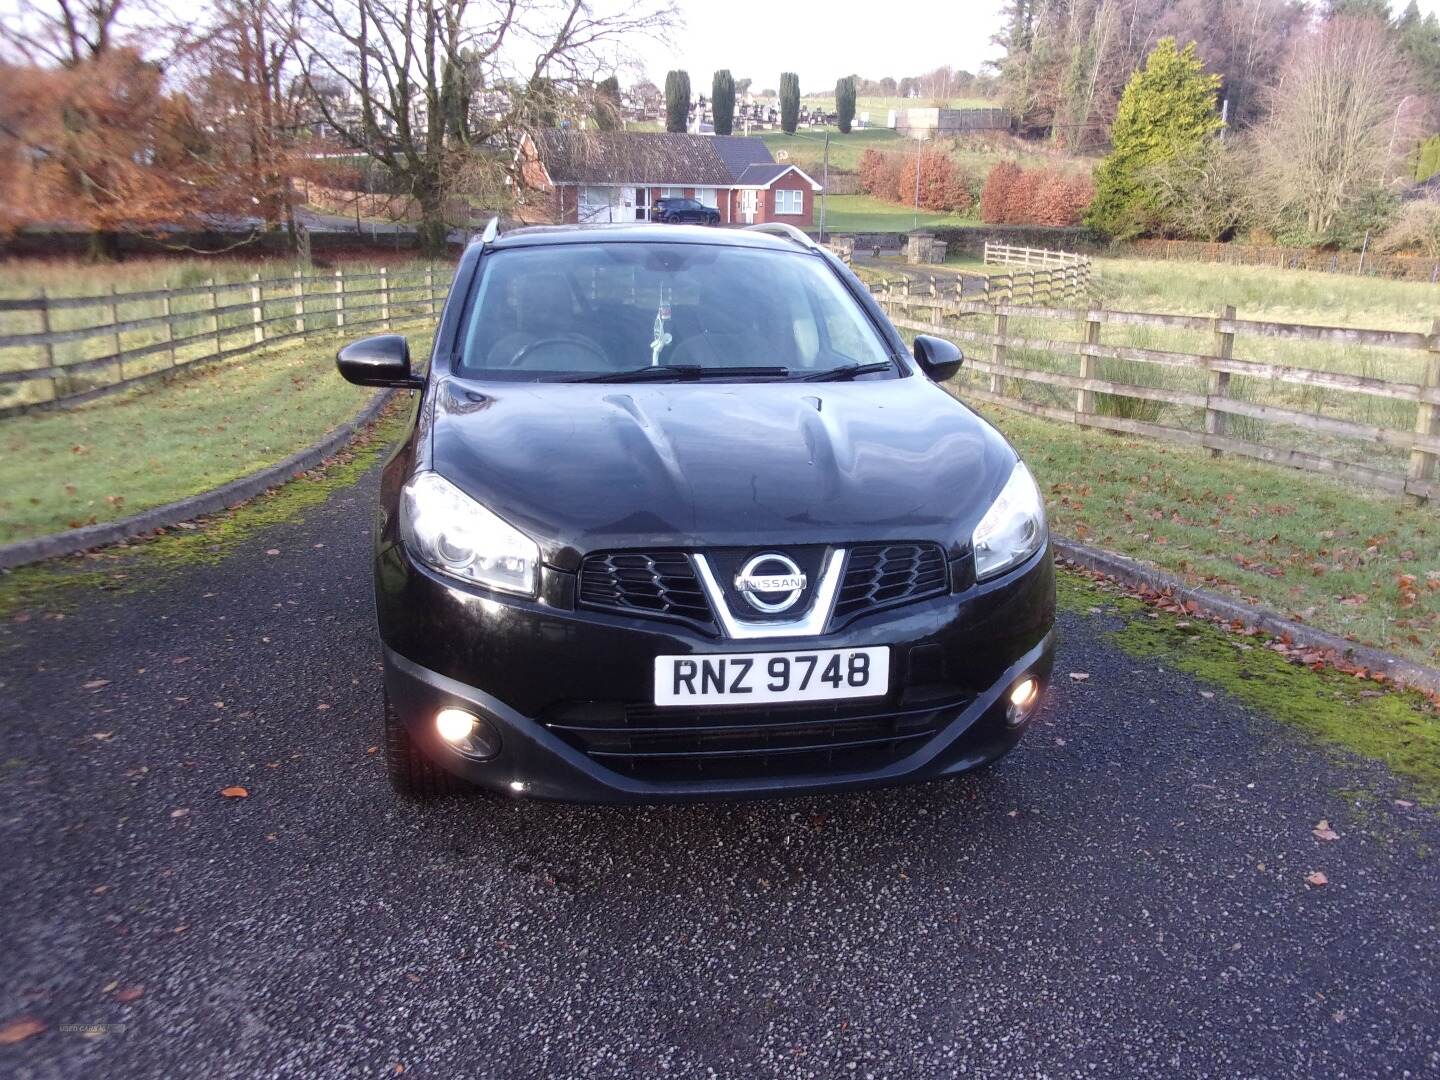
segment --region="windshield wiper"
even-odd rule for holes
[[[892,369],[892,363],[887,362],[879,362],[847,365],[808,375],[800,376],[798,381],[838,381],[849,380],[859,375],[875,372],[887,371]]]
[[[671,379],[676,381],[734,377],[766,377],[783,378],[789,376],[789,369],[781,366],[750,366],[707,367],[698,365],[661,365],[651,366],[575,379],[574,382],[641,382]]]

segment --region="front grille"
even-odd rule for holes
[[[942,548],[933,544],[905,543],[860,544],[850,549],[844,577],[834,612],[835,620],[903,603],[922,599],[944,592],[947,586],[947,567]]]
[[[928,700],[896,707],[882,701],[792,704],[736,708],[686,709],[615,703],[576,703],[551,710],[545,721],[548,728],[599,763],[626,776],[657,782],[672,782],[819,775],[879,769],[913,753],[970,701],[968,697],[947,696],[943,702],[930,695]]]
[[[712,613],[688,556],[681,552],[618,552],[589,555],[583,560],[580,573],[578,603],[585,607],[680,620],[708,627],[713,625]]]

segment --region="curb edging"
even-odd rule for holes
[[[390,400],[394,391],[386,390],[377,394],[351,419],[341,424],[317,442],[271,466],[213,489],[112,522],[93,525],[0,545],[0,571],[113,544],[233,507],[251,499],[314,467],[346,445],[362,430],[371,424]]]
[[[1205,589],[1190,585],[1177,576],[1136,559],[1054,536],[1052,544],[1058,560],[1099,574],[1131,587],[1145,586],[1158,592],[1168,593],[1180,602],[1192,601],[1202,614],[1228,620],[1237,620],[1277,637],[1287,635],[1296,644],[1333,654],[1370,671],[1383,674],[1388,681],[1440,696],[1440,671],[1381,650],[1354,642],[1337,635],[1287,618],[1269,609],[1253,606]]]

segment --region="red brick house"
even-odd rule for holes
[[[719,210],[722,224],[745,224],[779,221],[805,228],[813,225],[815,198],[822,187],[795,165],[776,162],[761,139],[680,133],[575,131],[549,129],[523,136],[519,150],[524,188],[521,215],[556,223],[594,223],[647,221],[658,199],[673,196],[691,197]]]

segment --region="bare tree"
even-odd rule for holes
[[[11,54],[30,63],[73,68],[87,61],[98,59],[120,44],[128,28],[122,20],[122,12],[127,6],[125,0],[20,0],[14,13],[0,23],[0,40]]]
[[[1257,131],[1257,145],[1273,212],[1299,220],[1313,238],[1327,235],[1342,212],[1394,175],[1399,152],[1409,148],[1410,139],[1396,139],[1396,127],[1406,120],[1404,106],[1410,80],[1392,34],[1381,20],[1338,17],[1327,21],[1299,41],[1271,98],[1271,114]]]
[[[184,64],[183,83],[213,144],[238,170],[233,182],[244,186],[252,208],[270,228],[286,227],[294,241],[295,227],[291,194],[291,177],[305,165],[297,147],[300,135],[300,102],[287,67],[291,50],[302,31],[300,0],[212,0],[212,24],[199,30],[196,44]]]
[[[590,82],[597,70],[613,70],[615,59],[635,37],[662,35],[676,19],[668,0],[641,0],[613,13],[597,13],[586,0],[306,0],[310,30],[293,43],[291,51],[307,85],[342,85],[345,101],[330,94],[313,94],[313,105],[344,146],[377,160],[414,199],[419,211],[421,248],[432,255],[443,251],[447,235],[446,202],[458,182],[488,162],[493,170],[510,168],[509,157],[499,152],[524,126],[541,124],[556,113],[557,99]],[[490,94],[486,109],[472,107],[478,95]]]

